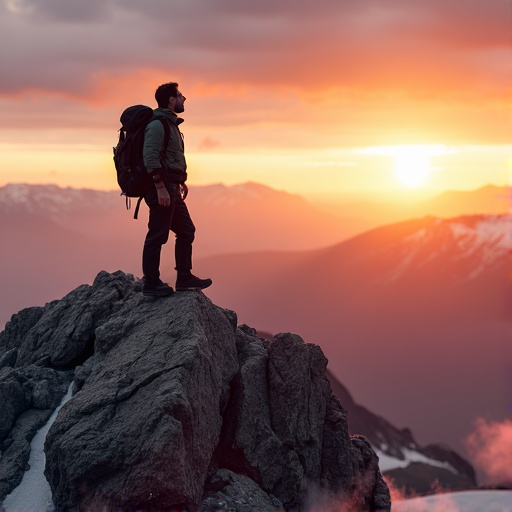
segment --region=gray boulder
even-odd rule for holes
[[[325,375],[327,360],[318,346],[306,343],[296,334],[279,334],[270,342],[259,340],[255,331],[242,325],[237,333],[237,346],[241,368],[233,381],[231,398],[226,410],[221,442],[214,458],[214,464],[248,476],[272,497],[277,497],[285,509],[299,509],[306,504],[316,510],[319,502],[325,509],[341,503],[358,503],[356,510],[385,510],[390,504],[389,492],[378,468],[378,459],[368,443],[361,447],[362,438],[349,436],[346,412],[333,394]]]
[[[99,274],[91,286],[81,286],[59,301],[15,315],[0,337],[0,396],[11,396],[6,416],[0,422],[3,439],[1,464],[18,437],[15,425],[25,426],[27,443],[33,431],[25,425],[41,423],[62,398],[72,373],[75,393],[59,413],[45,441],[46,474],[57,509],[69,511],[103,508],[110,510],[159,510],[184,507],[204,512],[223,509],[243,511],[330,507],[352,504],[354,510],[384,510],[390,507],[389,492],[379,470],[377,457],[364,438],[349,436],[346,411],[332,393],[326,374],[327,361],[318,346],[306,343],[295,334],[278,334],[271,342],[260,339],[253,328],[237,325],[236,313],[215,306],[202,292],[182,292],[159,300],[142,296],[140,282],[121,272]],[[52,377],[59,386],[49,386]]]
[[[163,300],[147,299],[139,293],[127,294],[122,308],[107,321],[95,329],[95,354],[78,373],[80,388],[58,416],[47,437],[45,449],[47,456],[46,475],[52,487],[55,503],[61,508],[92,506],[96,503],[125,507],[163,507],[185,502],[196,505],[200,502],[211,456],[218,443],[223,419],[222,414],[229,397],[231,380],[238,370],[235,343],[235,329],[222,309],[216,307],[201,293],[179,293]]]
[[[237,333],[237,345],[240,361],[240,369],[233,382],[231,399],[226,415],[221,445],[217,457],[217,465],[247,474],[264,489],[276,496],[288,507],[300,504],[306,495],[309,483],[322,483],[332,490],[349,486],[353,475],[350,456],[342,460],[324,453],[324,443],[328,444],[332,453],[343,452],[350,455],[350,441],[346,427],[346,418],[340,410],[344,422],[329,427],[326,422],[332,394],[325,376],[327,361],[318,346],[304,343],[299,336],[291,334],[279,334],[270,343],[259,340],[250,329],[245,328]]]
[[[101,272],[96,278],[92,286],[82,285],[58,301],[54,301],[41,308],[32,308],[14,316],[0,335],[0,356],[12,348],[17,348],[15,367],[22,367],[32,363],[63,370],[72,369],[81,364],[91,356],[94,350],[95,330],[113,316],[123,306],[126,295],[137,288],[135,283],[120,272],[112,274]]]

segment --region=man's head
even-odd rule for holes
[[[184,112],[184,104],[185,98],[178,89],[178,84],[172,82],[170,83],[163,84],[158,87],[155,93],[155,98],[157,102],[158,107],[171,109],[173,112],[178,113]]]

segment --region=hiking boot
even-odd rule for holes
[[[149,281],[144,281],[143,288],[142,292],[144,296],[149,296],[160,297],[172,295],[174,292],[173,288],[167,284],[162,282],[161,279],[153,282]]]
[[[208,278],[206,279],[201,279],[197,277],[190,273],[178,272],[176,283],[176,291],[196,290],[200,290],[204,289],[208,287],[212,284],[212,280]]]

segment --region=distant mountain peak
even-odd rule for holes
[[[512,215],[480,215],[459,217],[452,219],[432,219],[415,232],[404,237],[401,242],[402,248],[402,256],[391,275],[386,276],[388,281],[395,281],[409,269],[420,267],[424,267],[443,255],[447,255],[453,260],[464,261],[469,266],[464,276],[465,281],[473,279],[512,249]]]
[[[194,187],[194,195],[209,204],[217,206],[222,205],[235,206],[249,201],[280,200],[288,204],[293,203],[306,203],[306,200],[300,196],[284,191],[274,189],[266,185],[250,181],[248,182],[231,185],[226,185],[221,183]]]
[[[84,188],[80,189],[69,187],[63,188],[53,184],[38,185],[19,183],[12,183],[0,188],[0,210],[8,211],[17,210],[33,213],[38,211],[54,213],[61,216],[63,212],[78,207],[82,209],[93,209],[109,207],[113,200],[118,200],[118,193],[111,191],[103,191]]]
[[[417,243],[429,243],[434,239],[449,236],[461,246],[465,246],[469,241],[474,246],[480,246],[485,245],[507,250],[512,248],[512,215],[490,215],[488,216],[480,215],[478,216],[465,216],[452,219],[432,219],[432,222],[423,227],[413,234],[406,237],[405,241],[413,241]]]

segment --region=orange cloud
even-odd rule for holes
[[[84,9],[83,4],[26,0],[1,6],[0,27],[3,44],[9,51],[0,53],[0,98],[3,114],[0,128],[10,129],[12,123],[32,128],[40,122],[47,127],[109,127],[123,105],[142,102],[152,104],[155,85],[173,79],[191,93],[186,116],[194,126],[250,126],[277,125],[283,138],[310,122],[326,146],[437,142],[452,143],[508,143],[509,127],[507,96],[509,64],[509,23],[511,7],[504,2],[421,0],[361,0],[307,2],[262,0],[256,3],[227,0],[170,3],[103,0],[90,0]],[[302,130],[288,146],[314,140]],[[258,141],[266,136],[258,134],[254,138]]]

